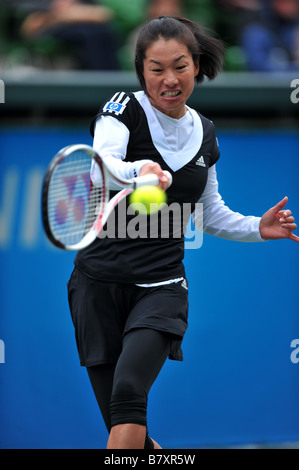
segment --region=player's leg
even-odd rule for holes
[[[87,367],[87,370],[92,387],[99,407],[107,429],[109,434],[111,429],[110,410],[110,402],[112,390],[115,367],[115,364],[102,364],[94,366],[90,367]]]
[[[88,374],[93,390],[95,396],[108,432],[109,434],[111,429],[110,408],[110,403],[112,391],[114,373],[115,369],[115,364],[108,364],[106,365],[99,365],[87,367]],[[146,433],[144,448],[147,449],[157,449],[161,448],[157,442],[152,439]]]
[[[169,353],[170,345],[170,338],[168,335],[158,331],[143,328],[130,331],[125,336],[123,343],[123,349],[116,366],[114,378],[110,409],[111,415],[111,430],[108,441],[107,448],[115,449],[120,448],[124,449],[129,448],[142,449],[151,442],[147,436],[147,397],[150,389],[161,369]]]

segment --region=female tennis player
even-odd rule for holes
[[[292,233],[296,227],[290,210],[285,209],[287,198],[283,199],[261,217],[244,216],[227,208],[219,194],[215,165],[220,155],[213,123],[209,119],[185,105],[194,88],[195,81],[202,82],[205,76],[212,81],[221,70],[224,51],[221,41],[205,34],[201,28],[193,22],[179,17],[162,17],[149,21],[142,29],[137,40],[135,64],[142,91],[131,93],[117,92],[101,109],[92,123],[91,129],[94,136],[94,147],[113,173],[124,178],[154,173],[159,177],[160,187],[167,191],[169,205],[175,202],[181,207],[188,202],[193,209],[198,201],[203,204],[203,229],[205,233],[232,240],[254,242],[270,239],[288,238],[297,242],[299,238]],[[147,402],[150,389],[167,358],[182,360],[181,344],[187,327],[188,291],[183,262],[184,250],[184,226],[178,236],[170,228],[168,237],[164,238],[161,231],[154,237],[109,236],[98,238],[88,247],[79,252],[75,259],[75,267],[68,285],[69,301],[81,365],[87,368],[91,383],[109,434],[107,449],[127,449],[160,448],[149,436],[147,425]],[[172,174],[173,182],[171,187],[163,170],[167,170]],[[132,219],[132,215],[127,214],[127,223]],[[163,209],[158,216],[163,218]]]

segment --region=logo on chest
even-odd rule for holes
[[[202,156],[200,156],[195,163],[198,166],[205,167],[207,166],[204,160],[204,157]]]

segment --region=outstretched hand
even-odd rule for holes
[[[288,201],[288,197],[284,197],[280,202],[266,212],[262,217],[260,223],[260,233],[262,238],[266,240],[270,240],[287,238],[294,241],[299,242],[299,237],[293,234],[293,231],[298,227],[294,222],[294,218],[291,211],[284,208]]]

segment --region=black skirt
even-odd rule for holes
[[[181,345],[187,327],[188,307],[188,293],[186,280],[178,282],[155,287],[140,287],[133,284],[105,282],[88,277],[82,272],[75,268],[68,283],[68,296],[70,309],[75,331],[76,341],[81,365],[89,367],[100,364],[116,363],[121,352],[123,336],[132,329],[141,328],[149,328],[163,332],[171,336],[171,347],[169,358],[179,361],[183,360]]]

